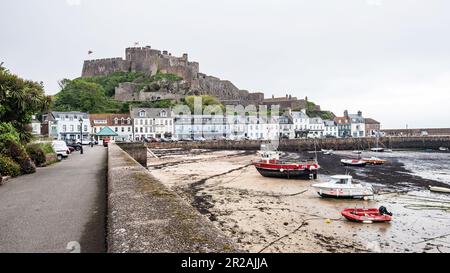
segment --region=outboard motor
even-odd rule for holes
[[[379,211],[380,214],[383,215],[387,215],[392,216],[393,214],[387,210],[387,208],[383,206],[380,206]]]

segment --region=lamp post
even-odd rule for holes
[[[79,120],[80,124],[80,143],[81,147],[80,154],[83,154],[83,146],[82,142],[83,138],[83,119],[81,116]]]

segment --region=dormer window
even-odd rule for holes
[[[131,124],[131,119],[129,117],[127,120],[128,125],[129,124]]]
[[[145,117],[146,112],[143,110],[139,111],[139,115],[138,113],[139,117]]]
[[[118,122],[118,118],[115,118],[114,121],[114,122],[117,126]]]
[[[164,110],[163,109],[160,113],[160,116],[163,117],[167,117],[167,112]]]
[[[124,118],[122,116],[121,121],[121,125],[125,124],[124,123]]]

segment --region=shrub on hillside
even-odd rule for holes
[[[21,171],[20,167],[14,160],[9,157],[2,155],[0,155],[0,177],[3,176],[10,176],[14,177],[20,175]]]
[[[39,144],[30,144],[32,145],[28,145],[26,150],[31,159],[35,164],[36,166],[40,166],[44,164],[46,161],[46,156],[44,151],[40,146]]]
[[[54,154],[53,146],[49,143],[37,143],[33,144],[29,144],[26,149],[26,150],[28,154],[32,160],[37,166],[41,166],[46,165],[47,161],[47,159],[52,157],[50,156]]]
[[[35,165],[28,155],[24,147],[19,143],[12,141],[6,141],[6,151],[4,148],[4,154],[10,157],[18,164],[19,164],[21,171],[22,174],[28,174],[33,173],[37,170]]]

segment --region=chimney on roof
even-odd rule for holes
[[[358,116],[361,117],[362,117],[362,111],[358,111]]]
[[[286,94],[286,98],[287,100],[289,96],[287,95],[289,94]]]
[[[274,95],[272,95],[272,99],[274,99]]]
[[[344,113],[344,117],[346,117],[347,119],[348,115],[348,110],[345,110]]]

